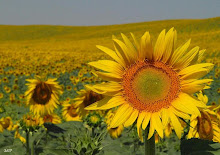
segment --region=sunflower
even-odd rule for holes
[[[208,109],[204,110],[201,110],[201,116],[196,115],[192,115],[191,117],[190,124],[190,128],[187,139],[194,138],[199,138],[207,140],[212,140],[212,141],[220,143],[220,127],[219,120],[216,114],[212,111]]]
[[[101,125],[102,121],[102,118],[98,112],[92,112],[94,113],[89,113],[84,120],[85,120],[87,124],[91,127],[95,128]]]
[[[189,139],[192,138],[199,138],[209,140],[220,143],[220,126],[218,114],[218,109],[217,105],[211,105],[206,107],[208,108],[206,109],[200,109],[201,115],[199,116],[195,114],[192,115],[190,121],[190,127],[187,138]],[[197,94],[197,98],[203,102],[205,104],[209,103],[208,102],[208,97],[201,92]],[[215,109],[215,113],[214,111]]]
[[[0,98],[1,100],[4,96],[4,94],[2,93],[0,93]]]
[[[55,124],[60,124],[61,122],[61,120],[59,116],[53,113],[54,114],[47,114],[43,116],[43,119],[44,123],[49,123],[47,122]]]
[[[23,130],[27,130],[32,132],[33,131],[37,130],[38,129],[42,126],[43,126],[43,122],[44,123],[42,118],[38,115],[34,115],[29,113],[29,114],[24,115],[22,119],[20,120],[20,124],[19,124]]]
[[[104,96],[93,91],[89,90],[87,90],[83,89],[78,92],[78,96],[74,99],[76,108],[77,108],[77,112],[79,113],[80,117],[83,117],[87,115],[88,113],[88,111],[84,108],[96,102],[97,101],[101,100],[103,97]]]
[[[5,109],[3,105],[0,105],[0,114],[4,113],[5,111]]]
[[[13,127],[13,123],[11,117],[4,117],[0,119],[0,132],[3,132],[5,128],[6,129],[8,130],[11,131]]]
[[[65,101],[62,105],[63,107],[62,111],[62,115],[65,121],[81,121],[79,114],[77,113],[77,109],[75,104],[74,103],[70,104],[70,103]]]
[[[190,44],[190,40],[176,49],[176,42],[177,34],[173,27],[166,34],[165,29],[160,33],[153,49],[149,33],[148,31],[142,36],[139,44],[132,33],[131,35],[134,41],[134,44],[130,42],[128,38],[122,33],[123,42],[113,37],[113,40],[115,51],[102,46],[96,46],[101,50],[113,58],[115,60],[101,60],[94,62],[90,62],[89,65],[101,70],[96,72],[95,74],[108,82],[86,87],[95,92],[107,96],[102,100],[97,102],[85,108],[86,110],[109,109],[116,107],[118,107],[117,111],[110,125],[111,128],[119,127],[122,123],[126,127],[132,125],[137,119],[137,133],[143,142],[142,131],[149,125],[150,129],[148,135],[148,139],[151,138],[155,131],[156,130],[160,137],[163,138],[164,125],[165,127],[170,120],[173,125],[174,129],[178,137],[181,138],[181,124],[178,118],[190,119],[189,114],[200,114],[198,107],[206,107],[203,103],[191,95],[201,90],[206,86],[206,83],[213,80],[207,79],[200,79],[212,69],[213,64],[209,63],[199,63],[200,60],[205,50],[199,50],[199,46],[187,51]]]
[[[28,79],[26,80],[31,83],[26,84],[28,85],[28,89],[25,93],[25,96],[27,96],[27,105],[30,105],[30,111],[34,113],[35,114],[45,115],[46,114],[51,114],[56,107],[57,109],[57,104],[60,104],[58,100],[59,98],[58,96],[63,93],[61,88],[56,81],[56,79],[49,79],[46,81],[45,82],[43,81],[39,78],[36,79]]]

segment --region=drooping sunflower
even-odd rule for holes
[[[133,43],[122,33],[123,42],[113,37],[113,40],[115,51],[102,46],[96,46],[101,50],[113,58],[115,60],[101,60],[94,62],[90,62],[89,65],[101,70],[96,72],[96,75],[109,82],[106,82],[86,87],[95,92],[107,96],[102,100],[97,102],[84,109],[88,110],[105,109],[110,109],[118,106],[117,111],[111,123],[111,128],[114,128],[122,124],[126,127],[132,125],[137,119],[137,131],[142,141],[142,129],[145,130],[149,123],[150,129],[148,135],[150,139],[156,130],[160,137],[163,138],[163,129],[170,120],[173,125],[174,129],[178,137],[181,138],[181,124],[178,119],[178,117],[186,119],[190,118],[189,114],[200,114],[198,107],[204,107],[205,105],[191,95],[205,88],[207,82],[212,81],[209,79],[200,79],[212,69],[213,64],[209,63],[199,63],[200,60],[205,50],[199,50],[199,46],[187,51],[190,44],[190,40],[181,46],[177,48],[176,47],[177,34],[173,27],[166,33],[164,29],[159,35],[154,48],[152,46],[149,32],[146,32],[141,38],[140,44],[135,38],[133,34],[131,35],[135,43]]]
[[[65,102],[61,105],[63,106],[62,113],[63,119],[66,121],[81,121],[79,114],[77,112],[77,108],[75,104],[73,103],[70,104],[70,103],[66,101],[67,102]]]
[[[44,123],[48,123],[59,124],[61,123],[61,118],[57,115],[54,113],[52,114],[47,114],[43,116],[43,119]]]
[[[27,130],[32,132],[39,129],[39,128],[43,126],[44,120],[43,122],[43,118],[42,118],[38,115],[34,115],[30,113],[27,114],[22,116],[24,117],[19,121],[19,125],[23,130]]]
[[[28,85],[28,89],[25,93],[25,96],[27,96],[27,105],[30,105],[30,111],[34,113],[35,114],[43,115],[47,114],[51,114],[56,107],[57,109],[57,105],[60,104],[58,100],[59,100],[59,95],[62,94],[62,89],[56,81],[56,79],[49,79],[46,81],[41,80],[40,78],[35,78],[37,79],[28,79],[26,80],[31,83],[26,84]]]
[[[88,111],[84,109],[86,108],[84,107],[86,107],[102,99],[103,99],[103,95],[97,93],[91,90],[89,90],[83,89],[78,92],[78,95],[75,99],[74,97],[75,105],[76,109],[77,107],[77,112],[79,113],[80,117],[82,117],[86,116],[87,113],[88,115]]]
[[[193,138],[199,138],[216,142],[220,143],[220,125],[219,120],[215,112],[212,111],[208,109],[204,110],[201,110],[201,116],[195,115],[195,114],[191,116],[190,123],[190,129],[188,133],[188,139]]]

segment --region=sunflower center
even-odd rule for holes
[[[170,105],[171,101],[175,99],[178,96],[178,92],[180,91],[180,85],[179,78],[176,72],[171,69],[170,67],[165,64],[161,62],[155,62],[141,61],[129,67],[123,77],[124,94],[129,103],[135,108],[139,110],[139,111],[156,112],[163,108],[168,108]]]
[[[99,122],[99,120],[100,120],[98,116],[94,115],[90,117],[90,119],[91,123],[97,124],[95,123]]]
[[[103,97],[101,94],[98,94],[92,91],[88,91],[85,96],[84,100],[83,101],[83,105],[86,107],[104,98]]]
[[[72,106],[68,108],[68,112],[71,117],[75,117],[78,116],[78,115],[75,108],[73,107],[75,106]]]
[[[36,88],[34,90],[33,99],[36,103],[44,105],[47,103],[48,103],[48,102],[51,98],[52,91],[49,85],[43,82],[39,82],[41,83],[37,84]]]
[[[171,83],[169,76],[161,70],[154,67],[149,66],[149,67],[142,68],[135,76],[133,80],[132,86],[135,94],[138,95],[139,101],[140,99],[143,103],[148,104],[164,98],[167,96]]]
[[[53,120],[52,116],[48,115],[47,115],[45,116],[44,117],[44,122],[52,122]]]

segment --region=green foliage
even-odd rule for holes
[[[181,143],[181,154],[184,155],[219,155],[220,151],[220,145],[219,143],[215,143],[211,141],[198,139],[192,139],[188,140],[182,140]]]

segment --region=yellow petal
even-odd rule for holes
[[[110,123],[110,128],[114,128],[119,126],[123,124],[128,118],[131,114],[133,110],[133,106],[132,108],[129,104],[126,103],[122,105],[118,108],[116,113],[113,119],[112,120],[111,125]]]
[[[174,48],[174,41],[175,37],[174,39],[175,32],[174,28],[171,28],[167,33],[165,37],[165,50],[163,54],[162,61],[162,62],[166,63],[169,59],[172,54],[173,54]]]
[[[201,62],[203,57],[203,55],[206,50],[207,49],[204,49],[199,51],[198,62]],[[192,63],[192,65],[193,65],[193,64]]]
[[[147,60],[152,60],[153,54],[153,50],[152,43],[151,41],[149,32],[145,32],[145,33],[141,38],[141,47],[138,54],[139,55],[139,59],[142,60],[149,59]]]
[[[118,57],[116,53],[114,53],[116,52],[108,48],[103,46],[97,45],[96,47],[110,56],[116,61],[120,64],[121,64],[121,66],[125,67],[126,65],[124,61]]]
[[[197,92],[203,89],[207,84],[209,82],[214,81],[211,79],[205,79],[199,80],[195,79],[195,80],[189,83],[182,85],[182,89],[181,87],[182,92],[189,93],[187,94],[192,94]]]
[[[142,124],[142,128],[144,131],[149,123],[149,121],[151,117],[151,113],[147,113],[146,111],[146,114]]]
[[[111,82],[104,83],[93,85],[85,85],[86,88],[95,92],[99,94],[105,94],[107,92],[116,92],[116,93],[120,91],[122,89],[122,85],[117,82],[115,82],[111,81]]]
[[[126,36],[122,33],[121,34],[121,35],[123,39],[129,53],[129,57],[130,57],[134,60],[138,59],[137,58],[137,52],[135,48],[134,47],[134,46]]]
[[[162,118],[162,122],[163,126],[167,126],[169,121],[168,113],[167,109],[163,109],[161,113],[162,117],[160,118]]]
[[[173,107],[180,111],[181,111],[187,114],[195,114],[200,115],[200,113],[198,109],[195,105],[197,102],[202,102],[193,98],[189,95],[185,93],[180,93],[178,97],[179,98],[177,98],[171,103]]]
[[[164,129],[160,118],[159,113],[155,113],[157,112],[153,113],[151,117],[151,121],[155,129],[161,138],[163,138],[163,129]]]
[[[134,35],[132,34],[134,33],[130,33],[133,39],[134,43],[136,47],[136,50],[139,51],[140,49],[140,45],[137,41]]]
[[[178,73],[181,77],[181,79],[189,79],[191,78],[195,79],[200,78],[207,74],[213,67],[214,65],[210,63],[202,63],[200,64],[192,65],[188,67],[185,68]]]
[[[133,110],[133,111],[130,117],[125,121],[124,126],[125,127],[127,127],[133,124],[137,118],[139,113],[138,110],[134,109]]]
[[[185,54],[187,55],[185,55],[175,63],[174,68],[178,69],[182,69],[187,67],[188,66],[189,66],[192,61],[196,61],[194,60],[196,57],[196,55],[197,57],[199,52],[199,48],[198,46],[194,48],[187,53]],[[198,59],[198,57],[196,58]]]
[[[123,50],[121,48],[117,43],[115,43],[114,39],[115,39],[117,38],[113,35],[112,37],[113,41],[113,46],[114,44],[115,51],[118,57],[124,62],[125,66],[125,67],[129,64],[127,59],[125,55]]]
[[[183,55],[184,55],[190,44],[191,39],[189,39],[186,43],[175,50],[171,58],[170,62],[171,66],[176,65],[174,64],[180,60],[178,59],[181,59]]]
[[[126,64],[127,65],[129,65],[132,61],[133,63],[133,58],[129,55],[131,55],[131,53],[124,43],[121,41],[117,39],[113,39],[116,52],[117,50],[119,54],[120,52],[120,54],[123,58]]]
[[[125,103],[124,98],[121,96],[119,96],[109,97],[108,96],[106,97],[105,98],[90,105],[85,108],[85,110],[101,110],[110,109],[114,107],[116,107],[124,103]]]
[[[155,61],[159,61],[161,59],[165,49],[165,28],[159,35],[157,41],[156,40],[153,56]]]
[[[148,135],[148,139],[149,139],[153,136],[155,129],[152,122],[150,120],[150,127]]]
[[[140,132],[141,130],[141,124],[146,114],[145,112],[143,112],[139,113],[139,114],[137,122],[137,129],[138,135],[140,138],[142,142],[143,140],[142,132]]]
[[[97,61],[88,63],[90,65],[98,69],[100,69],[107,72],[117,74],[119,76],[123,74],[123,67],[118,63],[114,61],[108,60],[101,60]]]
[[[175,114],[173,114],[172,110],[168,109],[170,118],[171,121],[177,136],[180,140],[181,137],[182,127],[178,119]]]
[[[121,74],[120,77],[118,74],[108,73],[106,73],[97,71],[95,72],[91,72],[96,76],[97,76],[106,81],[113,81],[120,82],[122,78]]]
[[[183,118],[184,119],[188,119],[189,121],[190,117],[188,114],[187,114],[176,109],[172,107],[169,108],[173,111],[173,113],[179,117]]]

